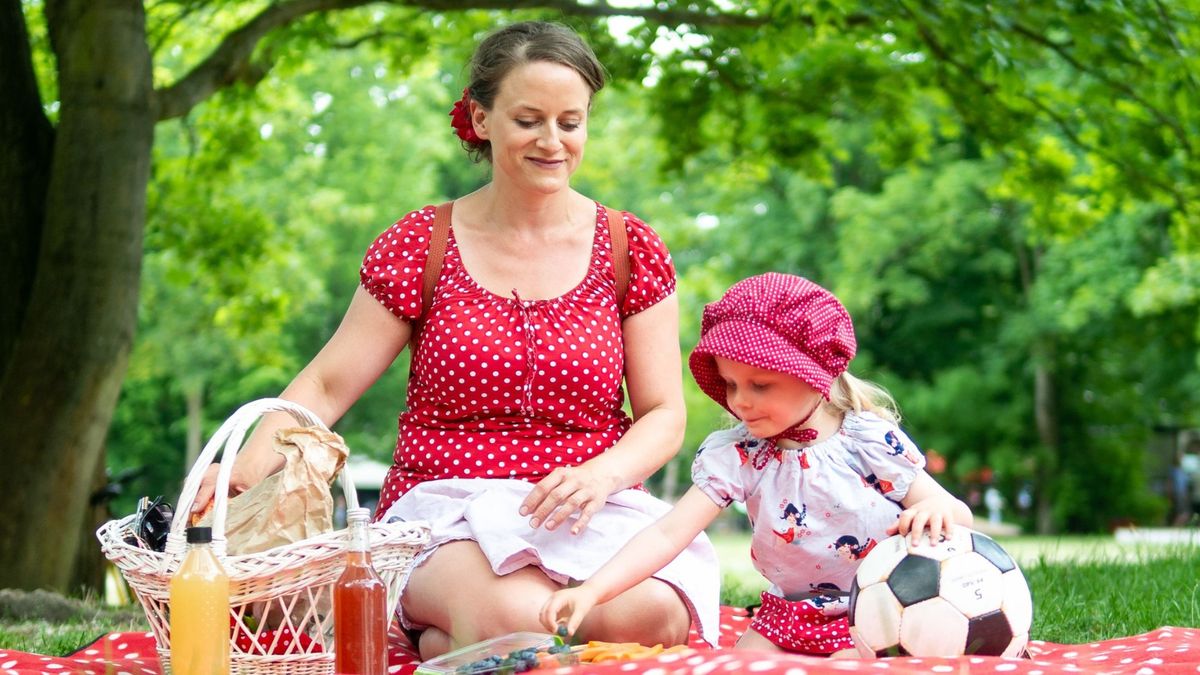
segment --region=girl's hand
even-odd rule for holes
[[[573,467],[561,467],[553,471],[535,485],[520,507],[520,515],[530,517],[529,525],[534,528],[544,525],[547,530],[554,530],[574,514],[579,514],[571,528],[571,534],[578,534],[583,531],[594,514],[600,510],[617,484],[614,479],[599,476],[585,465]]]
[[[543,606],[539,615],[542,624],[550,632],[556,632],[559,626],[565,624],[568,635],[574,635],[585,616],[595,605],[598,598],[586,584],[578,587],[563,589],[553,593]]]
[[[910,541],[914,545],[918,544],[922,533],[928,528],[931,546],[939,541],[939,535],[944,533],[946,538],[952,537],[955,521],[955,512],[959,501],[948,495],[934,495],[914,503],[900,513],[897,521],[888,527],[887,534],[892,535],[896,534],[911,535]]]
[[[889,535],[899,534],[906,535],[911,534],[911,544],[916,545],[919,541],[921,534],[928,528],[931,545],[939,542],[939,535],[944,534],[948,538],[952,536],[955,523],[969,527],[973,525],[973,516],[968,506],[947,491],[923,470],[919,470],[914,478],[905,497],[900,501],[904,509],[900,514],[898,520],[886,529]]]

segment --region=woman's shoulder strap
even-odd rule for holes
[[[618,308],[622,307],[628,289],[630,273],[628,238],[623,215],[618,211],[609,207],[605,206],[612,250],[614,275],[616,282],[616,295]]]
[[[434,221],[430,238],[429,247],[422,278],[422,301],[420,319],[413,326],[409,344],[415,344],[421,328],[425,321],[432,303],[437,282],[440,276],[448,241],[453,202],[449,201],[435,207]]]

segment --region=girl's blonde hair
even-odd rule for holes
[[[895,401],[888,391],[881,386],[858,378],[845,371],[833,380],[830,390],[828,406],[841,415],[851,411],[858,413],[869,412],[898,425],[901,416]]]

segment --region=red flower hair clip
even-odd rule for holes
[[[482,141],[476,133],[470,118],[469,109],[470,96],[468,88],[464,88],[462,98],[456,102],[449,114],[452,118],[451,125],[460,139],[473,145]]]

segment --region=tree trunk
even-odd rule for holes
[[[4,381],[17,333],[27,307],[43,225],[46,190],[49,178],[54,132],[43,111],[29,48],[29,39],[20,0],[0,0],[0,90],[6,93],[4,103],[0,107],[0,238],[0,384]]]
[[[1036,531],[1040,534],[1052,534],[1056,529],[1053,516],[1053,478],[1057,473],[1058,458],[1060,451],[1055,379],[1051,370],[1054,352],[1053,348],[1043,342],[1035,348],[1034,401],[1036,426],[1040,445],[1043,450],[1038,456],[1037,477],[1035,481]]]
[[[103,453],[98,453],[96,465],[93,471],[92,484],[77,540],[80,544],[76,553],[73,571],[68,581],[67,590],[73,592],[79,589],[102,592],[104,585],[105,557],[95,538],[95,531],[111,517],[110,507],[111,495],[105,494],[108,483],[108,473]]]
[[[203,384],[193,379],[185,387],[186,410],[187,416],[186,445],[186,454],[184,466],[184,473],[188,472],[195,463],[202,449],[203,399]]]
[[[0,223],[6,230],[38,232],[36,260],[18,321],[7,323],[10,312],[6,303],[0,388],[0,446],[6,453],[7,488],[0,497],[0,587],[69,589],[81,546],[96,545],[73,535],[84,529],[107,432],[127,362],[135,325],[147,188],[153,131],[151,60],[146,41],[144,10],[138,0],[47,0],[44,5],[58,67],[59,121],[51,153],[39,155],[36,146],[16,159],[50,167],[42,194],[42,219],[34,206],[26,206],[23,222]],[[23,27],[19,0],[1,0],[0,41],[6,61],[10,50],[28,49],[28,40],[15,38],[14,20]],[[28,90],[16,98],[29,112]],[[0,186],[11,195],[14,182]]]

